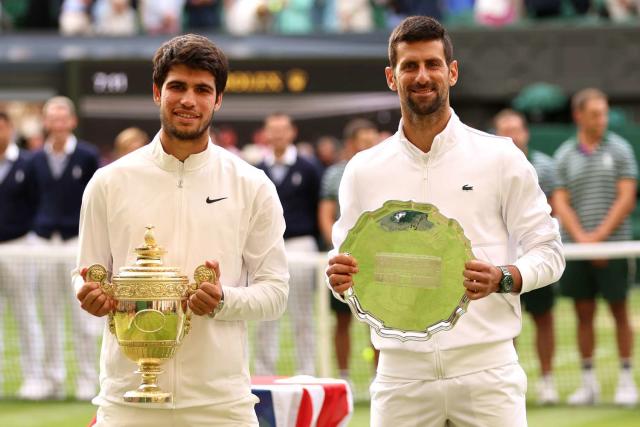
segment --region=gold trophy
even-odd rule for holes
[[[174,356],[184,337],[190,330],[191,313],[187,305],[187,300],[203,281],[212,283],[215,279],[215,271],[203,265],[198,266],[194,273],[195,283],[189,284],[188,278],[180,274],[179,269],[162,265],[162,256],[167,252],[156,244],[152,231],[153,227],[148,226],[144,236],[145,244],[135,249],[137,256],[135,265],[120,268],[119,274],[113,277],[110,284],[106,268],[97,263],[89,267],[85,277],[88,282],[98,282],[104,292],[116,300],[116,308],[109,315],[109,329],[115,336],[125,355],[139,365],[136,372],[142,375],[142,381],[139,387],[124,394],[124,401],[142,403],[163,403],[172,401],[172,394],[161,390],[157,383],[157,376],[162,373],[161,364]]]

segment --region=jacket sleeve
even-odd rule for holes
[[[340,182],[338,194],[340,212],[340,216],[333,226],[332,233],[333,248],[329,253],[329,257],[333,257],[339,253],[340,247],[346,238],[349,231],[355,224],[362,212],[358,198],[358,192],[356,186],[356,158],[354,157],[346,166]],[[339,294],[335,293],[331,287],[327,278],[325,282],[336,298],[344,303],[344,299]]]
[[[106,189],[100,171],[97,171],[89,182],[83,194],[80,216],[78,252],[76,266],[72,272],[72,283],[76,293],[84,282],[80,273],[82,269],[96,263],[103,265],[111,273],[113,263],[108,235]]]
[[[224,307],[215,318],[221,320],[273,320],[279,318],[285,311],[287,304],[289,285],[289,274],[283,238],[285,227],[282,207],[274,186],[265,178],[263,184],[259,187],[253,202],[249,229],[242,253],[243,261],[247,269],[248,287],[224,287],[225,303]]]
[[[558,221],[550,216],[551,209],[547,202],[547,198],[538,185],[538,178],[532,165],[528,162],[523,154],[516,149],[509,149],[502,159],[501,194],[502,213],[510,236],[522,249],[522,254],[514,264],[519,270],[522,276],[522,292],[527,292],[545,286],[558,280],[564,271],[565,263],[559,230]]]

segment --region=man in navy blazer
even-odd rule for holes
[[[39,243],[60,250],[72,250],[76,247],[82,196],[86,185],[99,166],[99,155],[95,147],[76,138],[73,132],[77,125],[77,118],[73,102],[67,97],[57,96],[47,101],[43,108],[43,122],[46,138],[43,148],[34,154],[30,162],[30,173],[33,178],[33,190],[37,197],[37,208],[33,224],[33,230]],[[78,368],[75,392],[76,399],[89,400],[95,395],[98,380],[96,366],[98,329],[95,318],[82,311],[75,300],[70,280],[74,262],[65,262],[57,264],[47,263],[39,269],[39,289],[42,302],[45,351],[45,372],[48,382],[46,390],[50,397],[63,398],[66,373],[64,359],[64,318],[66,302],[71,303],[73,340]]]
[[[0,257],[0,313],[5,313],[8,308],[13,312],[19,331],[21,367],[23,381],[18,392],[20,399],[38,400],[46,397],[43,393],[43,356],[42,333],[36,310],[33,277],[28,273],[33,269],[27,257],[4,256]],[[18,245],[28,245],[35,204],[29,189],[29,179],[27,172],[29,153],[19,148],[13,140],[13,128],[9,116],[0,110],[0,247],[14,247]],[[0,315],[0,366],[3,361],[3,315]],[[0,373],[0,390],[2,385],[2,377]]]

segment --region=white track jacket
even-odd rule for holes
[[[355,156],[347,165],[339,190],[340,217],[333,229],[333,246],[338,249],[362,212],[377,210],[388,200],[412,201],[436,205],[442,214],[459,222],[470,241],[475,257],[497,265],[515,264],[523,276],[523,293],[552,283],[560,277],[565,265],[557,222],[551,218],[547,199],[539,187],[535,170],[510,139],[493,136],[468,127],[453,112],[448,125],[435,139],[429,153],[423,153],[406,139],[401,122],[397,133],[378,145]],[[450,378],[516,362],[517,356],[512,341],[521,331],[521,312],[519,295],[494,293],[485,298],[470,302],[468,309],[452,330],[438,333],[428,341],[401,341],[389,338],[382,338],[372,331],[371,338],[375,347],[382,350],[378,372],[389,376],[410,379]],[[464,293],[462,270],[460,276],[460,296]],[[517,245],[521,246],[523,254],[516,260]]]
[[[248,398],[251,392],[248,359],[246,320],[272,320],[280,317],[286,307],[289,277],[283,241],[285,225],[281,205],[274,187],[264,173],[209,141],[206,151],[190,156],[183,162],[165,153],[157,135],[150,144],[97,171],[84,192],[80,222],[78,269],[99,262],[115,274],[123,267],[135,263],[134,248],[142,245],[146,225],[155,225],[154,233],[157,243],[167,251],[163,261],[166,266],[178,267],[193,282],[193,270],[207,260],[219,260],[225,300],[224,308],[214,318],[193,315],[191,330],[174,357],[163,365],[164,373],[159,376],[159,387],[173,393],[174,404],[160,405],[154,403],[153,408],[169,407],[182,408],[203,405],[231,404],[235,401]],[[122,404],[122,393],[136,388],[140,382],[135,363],[125,357],[113,335],[105,328],[100,361],[100,395],[93,402],[101,405],[104,400]],[[76,292],[83,282],[76,269],[73,274]]]

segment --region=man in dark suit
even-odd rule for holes
[[[76,138],[73,132],[77,125],[77,118],[73,102],[66,97],[56,96],[47,101],[43,108],[43,122],[46,138],[43,148],[35,153],[30,162],[30,174],[33,178],[33,190],[37,198],[37,207],[33,227],[39,244],[53,248],[57,252],[68,251],[73,255],[77,242],[80,207],[85,186],[99,166],[99,155],[95,147]],[[46,390],[49,397],[64,398],[64,384],[66,373],[64,361],[64,335],[65,301],[71,301],[73,342],[78,366],[75,393],[76,399],[87,400],[94,396],[97,384],[97,326],[95,318],[82,311],[75,300],[70,283],[70,273],[73,268],[73,262],[48,263],[38,269],[40,293],[44,315],[45,374],[49,382]],[[76,258],[71,255],[71,262]]]
[[[299,155],[294,144],[297,134],[296,128],[288,115],[281,113],[274,113],[265,118],[264,131],[270,150],[264,161],[258,165],[274,183],[282,205],[286,226],[284,237],[285,248],[288,253],[317,253],[317,214],[320,180],[319,170],[312,162]],[[313,266],[290,266],[290,288],[288,309],[295,337],[296,355],[296,373],[300,374],[313,375],[315,371],[313,313],[315,275]],[[279,347],[278,330],[279,320],[260,323],[257,333],[258,346],[256,350],[255,373],[259,375],[275,375]]]
[[[46,397],[42,392],[44,382],[42,365],[43,361],[42,333],[36,310],[33,278],[29,274],[31,265],[27,257],[0,256],[0,313],[5,313],[8,308],[14,313],[19,330],[21,364],[23,381],[17,395],[22,399],[36,400]],[[17,245],[27,245],[34,213],[34,202],[29,191],[29,182],[27,174],[27,165],[29,154],[24,150],[19,149],[13,140],[13,129],[9,116],[4,112],[0,112],[0,247],[13,247]],[[2,359],[4,341],[2,335],[4,328],[2,320],[4,316],[0,316],[0,364]],[[2,384],[2,375],[0,375],[0,389]]]

